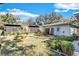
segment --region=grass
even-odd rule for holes
[[[23,47],[24,45],[27,46],[34,45],[36,47],[32,50],[34,51],[34,55],[38,55],[36,56],[41,55],[48,55],[49,51],[50,52],[47,47],[47,44],[44,42],[42,41],[48,40],[50,40],[44,37],[40,37],[42,38],[37,37],[32,34],[29,34],[28,36],[21,40],[23,40]]]
[[[6,50],[5,49],[4,50],[2,49],[2,51],[6,52],[4,53],[5,56],[5,53],[6,53],[6,55],[17,55],[18,56],[18,55],[26,55],[26,56],[46,56],[46,55],[49,55],[52,54],[48,47],[47,47],[47,43],[45,41],[50,39],[44,36],[36,36],[33,34],[32,33],[29,33],[30,34],[6,35],[5,38],[3,40],[7,42],[7,40],[10,40],[10,41],[15,43],[14,48],[11,45],[12,43],[9,43],[9,45],[5,45],[6,46]],[[15,41],[18,39],[18,40],[22,40],[20,42],[14,42]],[[17,51],[16,50],[10,50],[15,48],[18,49]],[[8,47],[11,47],[8,49]],[[16,40],[13,39],[16,39]],[[21,47],[19,48],[19,47]],[[16,36],[17,36],[17,37]],[[17,46],[17,47],[16,47]],[[4,48],[5,48],[5,47]],[[8,49],[8,50],[7,50]]]

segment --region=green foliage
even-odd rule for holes
[[[58,42],[55,40],[53,40],[51,44],[51,48],[55,49],[56,51],[57,47],[56,49],[57,45],[56,43]]]
[[[62,20],[60,19],[63,19],[63,16],[54,12],[53,12],[49,14],[42,15],[36,18],[36,23],[39,25],[48,24],[52,23],[61,22]]]
[[[73,34],[72,37],[74,40],[79,40],[79,34]]]
[[[34,54],[33,52],[33,50],[35,46],[35,45],[26,46],[22,46],[21,44],[21,46],[17,45],[18,42],[14,40],[10,41],[12,40],[6,40],[4,41],[3,41],[1,45],[1,50],[0,48],[1,52],[1,55],[6,56],[17,56],[28,55],[33,55]],[[32,53],[33,53],[33,54],[30,54]]]
[[[56,36],[58,37],[54,37],[54,39],[59,40],[64,40],[69,41],[73,41],[73,40],[72,36]]]
[[[20,19],[19,18],[14,16],[15,15],[9,14],[11,13],[7,13],[4,15],[0,15],[2,22],[11,24],[16,23],[18,22],[16,21]]]
[[[62,41],[61,44],[61,51],[68,55],[73,55],[74,49],[74,47],[70,42],[66,41]]]
[[[69,23],[76,26],[79,26],[79,22],[77,21],[73,21]]]
[[[56,39],[54,39],[49,42],[51,43],[49,43],[51,48],[57,50],[58,50],[68,55],[73,55],[74,49],[74,47],[71,42],[70,42],[66,40]]]
[[[6,40],[2,42],[1,45],[1,55],[12,55],[15,50],[17,49],[16,46],[17,46],[16,41],[14,41]]]
[[[3,30],[4,30],[4,25],[0,25],[0,29]]]

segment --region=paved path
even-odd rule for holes
[[[73,56],[79,56],[79,52],[74,52]]]
[[[74,45],[75,49],[73,56],[79,56],[79,47],[78,43],[79,45],[79,41],[76,41],[76,40],[71,43]]]

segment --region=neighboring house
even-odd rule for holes
[[[39,30],[39,26],[37,25],[28,25],[30,26],[26,25],[23,25],[23,27],[27,32],[32,33],[37,32]]]
[[[39,30],[39,26],[35,25],[30,25],[32,26],[28,26],[28,32],[32,32],[30,33],[37,32]]]
[[[44,25],[43,24],[43,28],[47,33],[48,34],[52,35],[63,36],[61,35],[66,36],[70,36],[74,34],[78,34],[79,32],[79,26],[73,25],[68,22],[63,22],[65,23],[62,22],[60,23],[56,23]]]
[[[5,24],[4,27],[5,25],[4,29],[5,31],[4,32],[8,33],[12,32],[16,32],[20,30],[21,29],[21,25],[13,24]]]

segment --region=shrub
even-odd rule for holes
[[[73,41],[73,38],[68,36],[56,36],[58,37],[54,37],[54,39],[59,40],[64,40],[69,41]]]
[[[51,48],[55,49],[55,50],[59,49],[57,48],[58,46],[56,45],[58,45],[56,40],[53,40],[51,43]]]
[[[22,46],[17,45],[18,41],[17,43],[15,40],[10,41],[12,40],[6,40],[2,42],[1,45],[1,55],[8,56],[17,56],[21,55],[19,56],[25,55],[23,52],[24,47]]]
[[[71,42],[64,40],[52,40],[50,44],[51,49],[53,49],[58,50],[68,55],[73,55],[74,49],[74,47],[71,43]]]
[[[74,46],[70,43],[72,42],[65,41],[61,41],[61,51],[68,55],[73,55],[74,50]]]
[[[3,30],[4,30],[4,25],[0,25],[0,29]]]
[[[73,36],[72,36],[74,40],[79,40],[79,34],[73,34]]]

